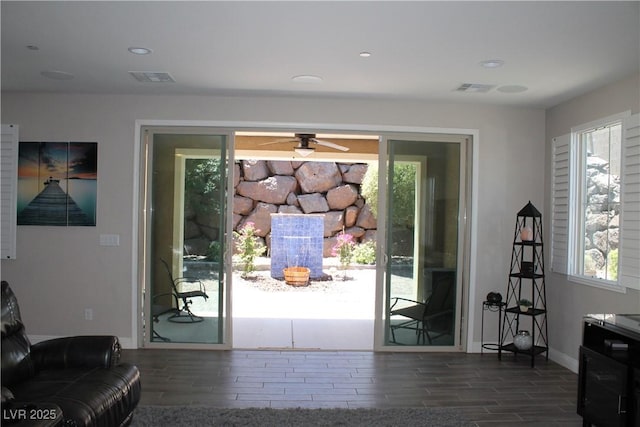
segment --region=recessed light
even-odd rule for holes
[[[499,59],[491,59],[489,60],[485,60],[480,62],[480,65],[485,68],[493,69],[494,68],[498,68],[504,65],[504,61]]]
[[[74,75],[70,73],[64,71],[54,70],[46,70],[41,72],[41,75],[48,78],[55,80],[69,80],[74,78]]]
[[[293,77],[292,76],[292,81],[298,83],[318,83],[322,82],[323,79],[321,77],[313,75],[298,75]]]
[[[152,53],[152,50],[147,48],[141,47],[129,47],[128,50],[130,53],[138,55],[146,55]]]
[[[520,93],[528,90],[528,88],[524,86],[520,85],[505,85],[497,88],[498,91],[505,93]]]
[[[370,52],[366,51],[363,51],[359,53],[359,56],[365,58],[371,57],[372,54]]]

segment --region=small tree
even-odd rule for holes
[[[332,247],[332,256],[338,256],[339,258],[342,269],[345,270],[349,267],[352,261],[354,252],[355,244],[354,237],[350,234],[344,233],[344,231],[337,235],[337,240],[336,244]]]
[[[220,181],[220,175],[224,166],[220,160],[208,159],[187,159],[185,171],[185,205],[190,207],[194,212],[206,214],[220,214],[220,198],[221,194]]]
[[[398,162],[394,164],[393,175],[390,179],[392,182],[392,190],[390,196],[392,200],[393,210],[393,215],[391,219],[393,225],[409,228],[413,228],[415,220],[415,193],[417,168],[415,164]],[[379,216],[377,210],[378,204],[378,170],[377,165],[371,164],[368,168],[363,179],[361,187],[361,194],[365,199],[375,217]]]
[[[244,266],[242,276],[244,278],[248,277],[251,273],[255,271],[255,258],[263,254],[266,248],[259,240],[256,234],[255,224],[252,222],[247,222],[238,232],[234,232],[234,236],[236,239],[240,258]]]
[[[361,194],[364,198],[369,206],[374,216],[377,218],[378,198],[378,169],[377,164],[369,164],[361,185]]]

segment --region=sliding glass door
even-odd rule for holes
[[[143,129],[143,160],[142,199],[144,210],[141,232],[140,262],[144,296],[144,345],[161,346],[231,348],[230,290],[231,282],[231,251],[226,248],[233,219],[228,198],[233,187],[229,166],[234,162],[234,139],[231,131],[185,127]],[[471,149],[471,139],[465,135],[423,134],[409,136],[404,134],[400,137],[382,136],[380,146],[378,200],[378,250],[375,349],[462,350],[463,289],[467,289],[468,253],[469,232],[465,222],[470,193],[468,159]]]
[[[462,275],[464,234],[464,155],[466,138],[439,136],[425,140],[399,139],[388,139],[387,144],[386,174],[387,194],[385,211],[386,223],[384,291],[385,346],[398,346],[439,347],[445,349],[459,348],[461,340],[460,327],[462,300]]]
[[[227,314],[224,256],[225,252],[228,146],[229,136],[224,134],[211,134],[196,128],[171,130],[171,129],[144,129],[145,161],[144,203],[146,208],[144,229],[145,299],[145,343],[172,343],[206,345],[226,343],[226,328]]]

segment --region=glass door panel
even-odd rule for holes
[[[148,310],[146,342],[156,343],[224,344],[225,340],[225,275],[223,259],[225,240],[227,161],[227,135],[191,134],[148,131],[146,199],[147,210],[145,259],[147,275],[146,285]]]
[[[386,345],[450,347],[459,345],[460,291],[461,287],[458,272],[459,258],[461,174],[461,143],[405,140],[388,140],[387,180],[388,184],[387,222],[385,290]]]

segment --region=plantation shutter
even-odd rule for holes
[[[621,212],[619,258],[619,283],[627,287],[640,290],[640,113],[627,118],[623,123],[622,164]]]
[[[18,139],[18,125],[1,125],[0,154],[0,227],[1,239],[0,257],[3,259],[16,259],[16,251],[17,179]]]
[[[553,138],[552,143],[552,159],[553,177],[552,184],[551,255],[551,270],[556,273],[567,274],[568,270],[569,213],[570,165],[570,145],[571,135],[567,134],[559,137]]]

